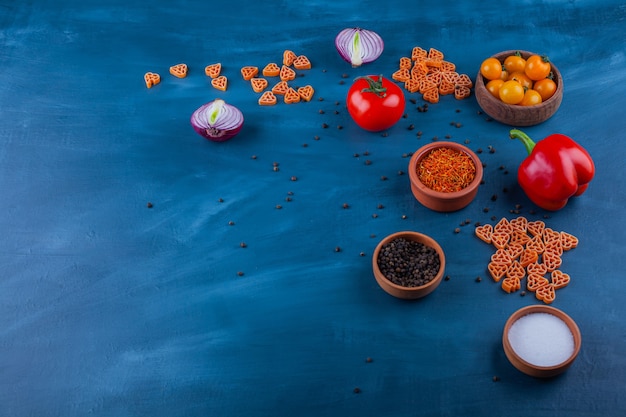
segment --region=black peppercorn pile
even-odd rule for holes
[[[415,287],[424,285],[431,281],[437,274],[440,268],[440,261],[439,256],[434,249],[421,243],[403,238],[397,238],[382,246],[377,259],[379,269],[386,278],[395,284],[406,287]]]

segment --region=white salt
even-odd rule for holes
[[[552,314],[546,313],[532,313],[521,317],[513,323],[509,330],[508,337],[509,343],[518,356],[528,362],[537,366],[554,366],[564,362],[574,353],[574,336],[564,321]]]

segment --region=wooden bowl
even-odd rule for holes
[[[513,126],[530,126],[542,123],[551,117],[558,109],[561,103],[563,95],[563,80],[561,74],[555,65],[551,61],[551,66],[557,88],[553,96],[540,104],[533,106],[510,105],[505,103],[491,95],[487,89],[485,80],[479,70],[475,84],[475,94],[477,102],[484,112],[492,118],[502,123]],[[492,56],[503,62],[506,57],[514,54],[518,51],[512,50],[498,53]],[[526,51],[519,51],[524,58],[530,57],[534,53]]]
[[[450,212],[459,210],[467,206],[475,197],[482,179],[483,171],[482,163],[475,153],[465,146],[454,142],[442,141],[436,141],[428,144],[422,147],[415,152],[410,159],[408,169],[412,192],[416,199],[424,206],[432,210],[442,212]],[[446,147],[461,151],[471,157],[476,169],[475,178],[467,187],[459,191],[453,192],[439,192],[431,189],[420,181],[417,170],[422,159],[428,155],[430,151],[440,147]]]
[[[445,269],[445,256],[442,248],[435,240],[428,236],[414,231],[403,231],[391,234],[380,241],[374,251],[372,259],[372,266],[374,275],[377,282],[382,289],[389,294],[395,297],[403,299],[416,299],[424,297],[434,291],[440,285]],[[392,241],[399,238],[402,238],[421,243],[434,249],[439,257],[440,264],[438,272],[434,278],[424,285],[412,287],[402,286],[394,283],[384,276],[379,267],[378,262],[379,255],[383,246]]]
[[[519,309],[510,316],[506,323],[504,328],[502,341],[504,350],[508,359],[515,368],[524,373],[531,376],[541,378],[549,378],[560,374],[569,368],[577,356],[581,346],[581,334],[579,329],[574,320],[562,311],[553,307],[542,305],[533,305]],[[509,338],[509,332],[514,323],[521,318],[534,313],[548,313],[563,321],[567,326],[573,337],[574,348],[571,355],[558,364],[547,366],[541,366],[534,364],[523,358],[521,354],[515,350]],[[545,346],[543,342],[535,348],[545,351],[550,349],[550,340],[546,339]],[[548,333],[547,338],[551,337]]]

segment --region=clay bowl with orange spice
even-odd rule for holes
[[[548,378],[556,376],[567,370],[572,364],[580,351],[582,340],[580,331],[574,320],[564,312],[554,307],[543,305],[530,305],[522,308],[513,313],[505,323],[502,340],[505,355],[514,367],[525,374],[539,378]]]
[[[424,234],[413,231],[402,231],[388,235],[379,242],[374,251],[372,259],[372,266],[375,279],[381,288],[390,295],[403,299],[418,299],[426,296],[435,290],[441,282],[444,274],[446,261],[443,249],[435,240]]]
[[[410,159],[408,169],[412,193],[421,204],[432,210],[440,212],[450,212],[459,210],[470,204],[476,196],[483,174],[483,166],[477,155],[467,147],[458,143],[446,141],[437,141],[426,145],[417,150]]]
[[[553,96],[539,104],[531,106],[526,106],[506,104],[491,94],[486,87],[487,81],[479,71],[476,78],[474,89],[477,102],[484,112],[492,118],[504,124],[515,126],[531,126],[539,124],[547,120],[555,114],[561,104],[563,95],[563,80],[560,72],[556,66],[551,62],[551,70],[553,74],[553,80],[556,85],[556,90]],[[509,56],[520,52],[521,56],[526,59],[535,53],[525,51],[508,50],[492,55],[502,63]]]

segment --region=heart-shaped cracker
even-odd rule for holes
[[[280,71],[279,76],[282,81],[287,81],[294,80],[296,76],[296,74],[294,70],[289,67],[285,65],[283,65]]]
[[[516,218],[515,218],[510,221],[510,223],[514,230],[517,230],[526,233],[527,231],[528,220],[524,217],[520,216]]]
[[[498,231],[494,231],[491,236],[491,240],[493,245],[498,249],[502,249],[506,247],[510,239],[510,234],[506,232]]]
[[[562,258],[555,253],[546,251],[542,255],[542,259],[543,263],[546,267],[548,272],[551,272],[557,269],[561,266],[562,262]]]
[[[171,74],[179,78],[185,78],[187,75],[188,68],[186,64],[182,63],[172,66],[171,66],[169,70]]]
[[[454,93],[455,99],[460,100],[470,97],[471,93],[471,89],[468,87],[456,85]]]
[[[399,68],[405,68],[410,70],[412,68],[413,64],[411,58],[405,57],[401,57],[399,61]]]
[[[221,91],[226,91],[228,83],[228,80],[226,76],[221,75],[211,80],[211,85],[215,88]]]
[[[509,244],[518,244],[523,246],[527,244],[530,240],[531,239],[525,231],[520,231],[522,230],[515,229],[511,234]]]
[[[414,61],[419,61],[427,58],[428,56],[428,51],[418,46],[417,46],[412,49],[411,59]]]
[[[506,248],[506,249],[510,256],[512,260],[514,260],[520,257],[524,251],[524,246],[519,244],[513,243],[513,245],[510,241],[509,244]]]
[[[419,91],[420,82],[416,79],[412,77],[410,79],[405,82],[404,87],[408,92],[413,93]]]
[[[522,253],[520,257],[520,264],[525,268],[534,263],[537,262],[538,258],[538,253],[534,250],[526,248],[525,248]]]
[[[455,84],[448,81],[444,79],[443,78],[438,88],[440,96],[441,95],[446,95],[453,94],[455,91]]]
[[[276,95],[285,95],[289,89],[290,88],[287,82],[285,81],[281,81],[279,82],[273,86],[271,91]]]
[[[295,69],[302,70],[311,69],[311,63],[309,59],[304,55],[299,55],[295,60],[294,58],[293,65]]]
[[[456,82],[456,86],[466,87],[470,90],[473,86],[473,83],[469,75],[465,74],[459,74],[459,76]]]
[[[561,236],[560,232],[555,231],[552,229],[547,227],[543,230],[542,234],[543,242],[547,245],[551,243],[555,243],[559,242],[560,243]]]
[[[490,262],[487,268],[492,278],[495,282],[499,282],[506,274],[507,268],[508,270],[508,266],[507,264],[503,264],[492,262]]]
[[[578,240],[574,235],[562,231],[561,233],[560,231],[561,239],[561,243],[564,251],[565,250],[569,250],[574,248],[577,247],[579,241]]]
[[[499,264],[507,265],[507,266],[511,264],[513,260],[511,258],[507,250],[502,248],[501,249],[497,249],[491,256],[491,262]]]
[[[522,280],[525,276],[526,271],[524,267],[523,268],[519,262],[520,261],[513,261],[507,270],[506,275],[509,278],[516,278],[520,280]]]
[[[501,285],[502,290],[508,293],[511,293],[516,291],[520,289],[521,287],[521,280],[515,277],[506,277],[506,278],[502,280]]]
[[[533,250],[539,254],[543,253],[545,249],[545,245],[542,239],[541,235],[536,235],[528,241],[526,245],[526,249],[530,249]]]
[[[293,51],[289,50],[285,50],[283,53],[283,65],[290,66],[291,66],[297,57],[297,56]]]
[[[275,95],[270,91],[265,91],[261,96],[258,101],[258,105],[265,106],[274,105],[277,103],[277,99]]]
[[[249,81],[251,81],[251,85],[254,92],[259,93],[263,91],[268,85],[268,81],[264,78],[258,78],[254,77]]]
[[[551,274],[551,282],[555,289],[559,289],[564,287],[568,285],[570,281],[570,276],[567,274],[559,270],[554,270]]]
[[[259,71],[258,67],[254,66],[243,66],[240,71],[244,80],[248,81],[257,76],[259,72]]]
[[[507,219],[503,217],[498,222],[494,227],[494,232],[503,232],[509,234],[513,233],[513,228],[510,223]]]
[[[491,238],[493,231],[493,226],[490,224],[483,224],[485,225],[477,226],[475,229],[475,235],[484,242],[488,244],[491,244]]]
[[[297,91],[301,98],[305,101],[309,102],[312,98],[314,94],[314,90],[312,86],[310,85],[305,85],[307,86],[297,88]]]
[[[444,55],[441,51],[431,47],[428,52],[427,58],[429,59],[436,60],[442,60],[444,59]]]
[[[156,73],[149,72],[144,75],[144,80],[147,88],[150,88],[155,85],[160,83],[160,75]]]
[[[535,294],[536,298],[542,301],[547,304],[551,304],[555,299],[556,295],[554,287],[550,284],[539,287],[536,289]]]
[[[287,104],[291,104],[300,102],[301,98],[297,91],[293,88],[290,87],[284,96],[284,102]]]
[[[408,69],[406,68],[401,68],[397,70],[396,70],[391,76],[393,80],[400,82],[405,82],[411,78],[410,73]]]
[[[265,76],[270,77],[274,77],[279,76],[280,72],[280,67],[275,63],[269,63],[263,68],[262,73],[262,75]]]
[[[546,274],[548,272],[546,267],[543,263],[539,263],[536,261],[527,266],[526,269],[528,274],[534,274],[542,276]]]
[[[539,288],[543,286],[547,286],[551,283],[544,276],[537,274],[533,273],[529,273],[527,277],[527,285],[526,287],[528,291],[534,292]]]
[[[434,104],[438,103],[440,98],[438,86],[434,86],[434,87],[428,89],[423,92],[423,94],[422,98],[426,101],[430,103]]]
[[[205,74],[211,78],[216,78],[220,75],[222,66],[221,67],[221,63],[214,63],[216,64],[211,64],[205,67]]]

